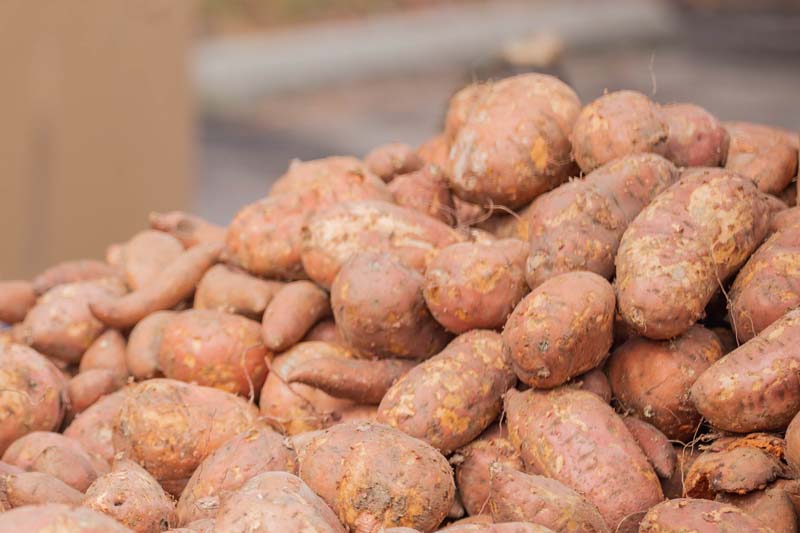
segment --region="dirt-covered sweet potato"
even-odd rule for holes
[[[744,342],[748,341],[782,316],[791,309],[800,305],[800,220],[774,234],[757,249],[737,275],[729,292],[730,322],[739,341]]]
[[[91,301],[90,306],[92,313],[103,323],[110,327],[121,329],[128,329],[153,312],[170,309],[191,295],[207,270],[216,263],[222,249],[222,243],[196,245],[181,254],[140,289],[119,298],[99,297]]]
[[[669,438],[686,442],[694,437],[702,420],[689,396],[689,390],[699,375],[724,355],[721,343],[714,333],[699,325],[695,325],[679,337],[668,341],[655,341],[639,337],[633,337],[614,349],[606,365],[606,369],[613,394],[623,409],[656,427]]]
[[[0,509],[4,505],[10,508],[49,503],[58,503],[79,506],[84,498],[83,494],[52,475],[39,472],[21,472],[14,474],[0,474]]]
[[[676,463],[676,453],[672,445],[665,435],[652,425],[637,418],[633,417],[624,417],[623,421],[652,466],[656,473],[662,478],[669,478],[674,471]]]
[[[628,155],[609,162],[591,172],[582,179],[574,179],[558,188],[539,197],[522,213],[520,223],[526,225],[531,247],[526,269],[528,283],[533,289],[546,280],[561,273],[579,270],[589,270],[609,279],[614,275],[614,260],[624,231],[644,207],[678,179],[678,171],[673,164],[657,154],[645,153]]]
[[[755,491],[744,495],[730,494],[720,494],[716,496],[715,501],[737,507],[762,524],[767,525],[776,533],[796,533],[798,529],[798,517],[791,499],[787,492],[779,488],[768,488],[763,490]]]
[[[528,251],[526,243],[516,239],[504,239],[487,244],[473,243],[458,243],[442,249],[426,270],[423,292],[427,306],[434,318],[447,329],[457,334],[474,329],[495,329],[501,327],[510,313],[528,291],[524,275],[524,264]]]
[[[177,316],[177,312],[169,311],[158,311],[148,315],[136,324],[129,336],[125,354],[127,367],[131,375],[139,380],[152,378],[160,373],[158,358],[163,338],[164,331],[168,323]]]
[[[125,281],[131,290],[139,289],[149,284],[157,275],[171,264],[184,251],[184,247],[179,240],[167,233],[154,230],[145,230],[138,233],[123,245],[121,261]]]
[[[127,390],[120,390],[102,397],[84,411],[78,414],[64,431],[64,436],[80,442],[89,453],[102,458],[109,464],[113,462],[114,450],[112,439],[114,421],[127,395]]]
[[[169,379],[151,379],[126,389],[127,394],[114,422],[113,442],[115,451],[140,464],[161,483],[167,491],[174,495],[179,494],[188,479],[201,462],[233,435],[253,426],[258,416],[258,409],[244,399],[218,389],[189,384]]]
[[[254,399],[264,382],[268,369],[267,359],[272,357],[263,342],[259,323],[241,316],[220,311],[191,309],[179,313],[165,326],[158,356],[158,366],[167,378],[216,388]]]
[[[329,288],[343,264],[356,254],[367,251],[382,251],[394,254],[410,267],[422,272],[440,249],[451,244],[463,241],[464,237],[454,229],[439,221],[414,210],[379,201],[362,201],[343,203],[318,212],[310,220],[304,230],[302,262],[308,276],[323,287]]]
[[[505,410],[508,422],[510,440],[518,449],[528,472],[552,478],[576,491],[596,506],[611,530],[634,531],[643,513],[664,498],[658,479],[645,456],[619,416],[595,394],[569,388],[562,388],[551,391],[528,390],[522,393],[512,389],[505,395]]]
[[[437,355],[413,368],[392,386],[381,401],[377,419],[428,443],[445,454],[467,444],[485,430],[502,410],[502,396],[516,381],[511,365],[508,349],[499,333],[487,330],[474,330],[458,336]]]
[[[639,531],[643,533],[683,533],[689,531],[700,533],[769,533],[773,532],[766,524],[762,524],[752,517],[736,507],[721,503],[702,499],[681,498],[663,502],[651,508],[642,520]]]
[[[689,470],[694,461],[701,453],[697,447],[677,444],[673,445],[676,459],[675,467],[671,476],[661,480],[662,489],[666,498],[671,499],[680,498],[685,496],[685,480]]]
[[[101,397],[111,393],[119,389],[121,384],[112,371],[100,368],[84,370],[70,379],[67,385],[67,391],[69,399],[70,414],[80,413],[95,403]]]
[[[90,281],[110,277],[120,277],[120,271],[109,263],[100,261],[87,259],[61,262],[47,269],[38,275],[33,280],[33,286],[37,295],[42,295],[51,289],[59,285],[84,281]]]
[[[612,391],[607,375],[599,368],[595,368],[570,380],[565,386],[573,386],[579,389],[595,393],[607,403],[610,403],[612,399]]]
[[[13,281],[0,281],[0,322],[4,322],[8,324],[14,324],[23,321],[29,310],[35,305],[37,296],[32,283],[22,280],[17,280]]]
[[[411,146],[403,143],[395,142],[381,145],[370,151],[364,158],[364,163],[369,171],[380,178],[385,182],[391,182],[397,176],[413,172],[422,168],[424,161]]]
[[[552,278],[541,284],[523,299],[510,315],[503,331],[503,337],[510,349],[514,370],[521,381],[538,388],[551,388],[564,383],[570,379],[600,365],[606,357],[613,341],[613,328],[615,305],[614,291],[608,281],[596,274],[589,272],[569,272]]]
[[[138,533],[159,533],[176,525],[175,504],[173,500],[150,474],[135,462],[125,459],[117,459],[110,472],[96,479],[86,491],[82,506],[104,513]]]
[[[168,233],[180,241],[186,249],[199,244],[225,241],[226,228],[211,223],[195,215],[179,211],[173,211],[164,213],[153,212],[149,214],[149,222],[152,229]]]
[[[293,473],[297,470],[296,453],[288,440],[269,428],[259,427],[249,429],[230,439],[202,462],[195,471],[181,494],[177,507],[178,523],[184,525],[203,518],[213,518],[216,514],[221,501],[227,493],[236,491],[251,478],[263,472],[274,471],[284,471]]]
[[[126,352],[126,340],[118,330],[109,329],[96,338],[83,355],[80,362],[79,369],[83,372],[93,369],[103,369],[111,372],[120,386],[126,382],[129,374],[125,358]]]
[[[687,103],[680,103],[661,106],[661,113],[668,126],[668,135],[665,156],[679,167],[689,167],[698,166],[717,167],[725,163],[728,150],[729,138],[727,131],[717,119],[706,110],[699,106]]]
[[[426,165],[419,170],[398,176],[390,183],[388,187],[392,194],[395,204],[412,209],[436,218],[449,225],[455,223],[454,206],[452,196],[446,180],[440,168],[434,165]]]
[[[342,533],[346,531],[329,506],[302,480],[293,474],[284,472],[266,472],[252,478],[237,491],[225,498],[217,516],[214,531],[218,533],[238,533],[248,531],[262,531],[266,528],[270,531],[303,531],[323,533]]]
[[[331,315],[331,308],[328,293],[309,281],[297,281],[285,285],[277,291],[264,312],[261,326],[264,343],[270,349],[276,352],[282,352],[300,341],[303,337],[318,321]]]
[[[624,90],[605,94],[583,108],[577,118],[570,136],[573,157],[583,172],[588,173],[600,166],[613,160],[630,154],[652,152],[663,156],[666,152],[669,133],[669,126],[656,104],[643,94],[635,91]]]
[[[298,456],[300,463],[299,475],[334,511],[346,527],[363,533],[378,533],[382,527],[407,526],[426,532],[433,531],[445,517],[453,502],[455,489],[451,467],[443,456],[429,445],[402,432],[385,425],[362,422],[351,422],[336,425],[324,431],[305,446]]]
[[[367,355],[416,359],[426,358],[440,351],[449,342],[450,336],[430,314],[423,296],[424,277],[390,253],[369,251],[354,256],[344,264],[335,279],[331,288],[331,305],[338,330],[346,344]]]
[[[64,418],[67,400],[66,391],[66,380],[57,367],[46,358],[32,349],[22,345],[11,343],[0,343],[0,455],[4,452],[12,442],[32,431],[52,431],[57,429]]]
[[[559,80],[543,74],[526,74],[505,79],[487,86],[473,106],[452,141],[448,162],[447,176],[452,189],[461,199],[480,204],[498,204],[512,209],[524,206],[540,194],[563,183],[573,171],[568,134],[580,103],[574,92]],[[565,98],[550,98],[562,94]]]
[[[690,389],[691,399],[700,413],[717,428],[740,433],[765,430],[779,430],[785,428],[800,408],[800,378],[796,370],[800,365],[800,356],[796,348],[800,342],[800,309],[789,312],[764,330],[758,335],[709,367],[697,379]]]
[[[234,314],[239,314],[251,319],[260,320],[266,307],[275,295],[285,285],[280,282],[257,278],[243,272],[234,270],[224,265],[216,265],[205,273],[197,287],[193,305],[195,309],[208,309],[222,311]]]
[[[131,533],[131,530],[105,514],[80,506],[70,506],[65,504],[50,503],[39,505],[26,505],[4,513],[0,513],[0,531],[16,531],[28,533],[48,533],[52,532],[65,533]]]
[[[777,194],[784,190],[797,174],[798,156],[798,148],[786,132],[779,129],[757,124],[742,122],[726,122],[724,125],[730,136],[730,143],[725,168],[753,181],[761,191]]]
[[[505,467],[500,464],[494,464],[491,469],[491,487],[489,505],[494,523],[513,522],[525,522],[534,523],[561,532],[609,533],[609,529],[597,508],[578,493],[556,480],[536,475],[531,475]]]
[[[100,280],[70,283],[57,286],[39,298],[36,304],[28,313],[23,324],[23,333],[26,343],[45,355],[59,359],[69,363],[78,363],[82,355],[106,327],[90,312],[90,302],[99,298],[114,298],[124,294],[124,288],[118,280],[106,278]]]
[[[619,309],[623,319],[641,335],[655,339],[667,339],[682,334],[702,316],[707,303],[726,278],[738,269],[761,242],[766,233],[769,218],[766,197],[749,181],[724,169],[699,168],[684,171],[679,182],[660,194],[629,225],[622,238],[616,259],[616,284]]]

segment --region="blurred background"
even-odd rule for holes
[[[148,211],[186,209],[224,225],[241,206],[265,195],[272,180],[283,174],[291,158],[309,159],[335,154],[364,155],[370,148],[392,140],[417,145],[440,130],[448,98],[465,83],[528,71],[542,71],[557,75],[573,86],[584,102],[621,87],[642,91],[662,103],[690,100],[725,120],[742,119],[800,129],[800,0],[136,0],[27,1],[0,1],[0,206],[5,237],[0,252],[0,278],[28,277],[58,260],[102,256],[108,243],[124,240],[145,225]]]

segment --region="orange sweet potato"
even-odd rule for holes
[[[319,341],[328,342],[336,344],[343,344],[343,341],[340,336],[334,320],[330,319],[326,319],[320,321],[306,333],[302,340],[303,342],[312,341]]]
[[[728,132],[717,119],[702,107],[692,104],[680,103],[661,106],[661,112],[668,127],[668,135],[665,156],[678,166],[683,167],[701,166],[714,167],[724,164],[727,156],[729,140]]]
[[[762,125],[743,122],[726,122],[724,125],[730,136],[730,145],[725,168],[753,181],[761,191],[777,194],[786,188],[797,173],[798,157],[798,147],[785,131]]]
[[[393,181],[394,177],[419,170],[424,164],[422,159],[411,146],[403,143],[395,142],[378,146],[369,152],[364,159],[364,163],[369,171],[380,178],[387,183]]]
[[[234,270],[224,265],[215,265],[206,272],[197,287],[194,299],[194,309],[208,309],[243,315],[249,319],[260,320],[268,304],[284,284],[280,282],[260,279],[239,271]]]
[[[430,138],[417,148],[417,155],[427,164],[434,165],[441,169],[445,169],[448,155],[448,144],[443,134],[439,134]]]
[[[81,492],[73,488],[57,478],[48,474],[37,472],[21,472],[14,474],[0,475],[0,507],[5,505],[9,508],[49,503],[57,503],[77,506],[81,504],[84,496]]]
[[[770,528],[733,506],[706,500],[686,498],[681,498],[667,501],[655,506],[648,511],[641,523],[639,531],[643,533],[682,533],[688,531],[700,533],[768,533],[773,532]]]
[[[81,506],[74,507],[63,504],[50,503],[38,505],[28,505],[0,514],[0,531],[15,531],[35,533],[44,533],[52,531],[67,533],[131,533],[131,530],[109,517],[101,513]]]
[[[168,233],[180,241],[186,249],[199,244],[218,242],[224,241],[226,233],[226,228],[215,225],[195,215],[178,211],[163,213],[153,212],[149,214],[149,222],[152,229]]]
[[[33,280],[33,287],[37,295],[43,295],[51,289],[59,285],[84,281],[90,281],[110,277],[119,277],[120,273],[117,268],[105,262],[94,260],[77,260],[58,263],[36,276]]]
[[[669,478],[673,474],[676,463],[676,453],[672,445],[665,435],[653,426],[635,417],[624,417],[623,421],[652,466],[656,473],[662,478]]]
[[[119,389],[121,384],[117,378],[111,370],[99,368],[85,370],[71,378],[67,385],[67,390],[71,413],[80,413],[95,403],[101,397],[111,393]]]
[[[398,176],[390,183],[388,187],[396,204],[404,207],[409,208],[438,219],[451,226],[455,220],[455,210],[451,193],[441,169],[434,165],[427,165],[418,170]]]
[[[37,296],[32,283],[20,280],[18,281],[8,281],[0,282],[0,322],[11,324],[22,322],[28,312],[36,303]]]
[[[64,436],[77,441],[92,455],[100,457],[110,464],[114,458],[114,449],[112,438],[114,421],[128,393],[123,389],[102,397],[84,411],[78,414],[64,431]]]
[[[508,522],[504,523],[484,524],[468,523],[449,526],[439,531],[450,533],[546,533],[554,533],[554,531],[546,527],[539,525],[526,522]]]
[[[334,156],[307,161],[292,160],[286,173],[274,182],[270,190],[271,196],[289,193],[298,193],[309,194],[324,202],[324,205],[331,205],[337,202],[371,198],[378,199],[386,199],[386,189],[382,181],[370,171],[362,161],[354,157],[346,156]],[[315,206],[321,207],[322,203]]]
[[[262,320],[262,334],[265,345],[270,349],[276,352],[284,351],[300,341],[313,326],[320,320],[330,316],[331,310],[328,293],[309,281],[297,281],[285,285],[276,293],[266,308]]]
[[[606,403],[610,403],[612,399],[612,391],[608,378],[604,372],[597,367],[569,381],[566,386],[574,386],[582,390],[594,393],[603,399]]]
[[[184,250],[183,246],[179,240],[167,233],[153,230],[144,230],[137,234],[124,245],[122,249],[121,263],[126,283],[132,291],[146,286],[161,272],[180,256]]]
[[[94,369],[102,369],[110,371],[114,377],[116,382],[120,386],[126,382],[129,375],[125,359],[126,351],[126,340],[117,330],[109,329],[97,337],[90,347],[86,350],[81,359],[79,369],[83,372]]]
[[[445,119],[443,138],[446,145],[450,145],[454,140],[458,132],[481,101],[487,94],[489,87],[487,84],[479,84],[475,83],[466,86],[456,92],[450,99]]]
[[[125,355],[127,367],[131,375],[137,379],[148,379],[160,374],[158,358],[163,338],[164,331],[168,323],[176,317],[178,313],[171,311],[155,311],[139,321],[130,333]]]

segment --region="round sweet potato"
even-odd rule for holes
[[[727,131],[717,119],[702,107],[692,104],[680,103],[661,106],[661,113],[668,126],[668,135],[665,156],[679,167],[692,167],[697,166],[714,167],[721,166],[725,162],[728,150],[729,138]]]
[[[196,290],[193,305],[195,309],[207,309],[242,315],[249,319],[260,320],[268,304],[279,290],[283,287],[283,283],[269,280],[260,279],[239,271],[234,270],[224,265],[216,265],[205,273]]]
[[[569,272],[550,279],[537,287],[519,303],[508,319],[503,332],[503,337],[510,349],[514,370],[521,381],[538,388],[551,388],[562,384],[572,378],[600,365],[606,357],[612,344],[615,301],[613,289],[605,279],[591,272]]]
[[[76,260],[58,263],[41,273],[33,279],[33,285],[36,295],[40,296],[59,285],[84,281],[90,281],[110,277],[116,278],[121,276],[119,269],[108,263],[95,260]]]
[[[149,221],[151,228],[170,234],[181,242],[185,248],[190,248],[199,244],[218,242],[224,242],[227,229],[211,223],[195,215],[178,211],[163,213],[153,212],[149,214]]]
[[[525,242],[515,239],[505,239],[488,244],[470,243],[458,243],[442,249],[426,270],[423,291],[426,303],[433,317],[447,329],[457,334],[474,329],[495,329],[501,327],[510,313],[527,292],[524,274],[524,263],[529,249]]]
[[[110,464],[114,458],[114,449],[112,440],[114,420],[123,404],[127,394],[127,390],[120,390],[102,397],[84,411],[78,414],[64,431],[64,436],[80,442],[84,448],[91,454],[100,457]]]
[[[27,281],[17,280],[19,281],[4,281],[0,282],[0,322],[4,322],[8,324],[14,324],[23,321],[28,312],[36,303],[37,294],[34,289],[34,285]]]
[[[395,142],[378,146],[369,152],[364,159],[364,163],[369,171],[380,178],[385,182],[392,182],[396,176],[413,172],[418,170],[423,167],[424,162],[412,147],[403,143]]]
[[[397,177],[388,186],[394,200],[397,205],[415,210],[440,220],[451,226],[455,221],[455,210],[450,190],[441,169],[434,165],[427,165],[420,169]]]
[[[284,286],[276,293],[264,312],[261,325],[264,344],[270,349],[276,352],[285,351],[302,339],[305,334],[320,320],[331,315],[331,308],[328,293],[309,281],[295,281]]]
[[[700,533],[768,533],[773,532],[770,528],[733,506],[707,500],[680,498],[660,503],[649,510],[642,521],[639,529],[640,533],[682,533],[688,531]]]
[[[149,315],[136,324],[129,336],[126,352],[126,364],[131,375],[140,380],[155,377],[160,374],[159,361],[159,354],[163,340],[164,331],[168,323],[176,317],[178,313],[171,311],[158,311]]]
[[[730,143],[725,168],[753,181],[761,191],[778,194],[786,188],[797,174],[798,152],[796,141],[791,140],[786,131],[762,125],[743,122],[726,122],[724,125],[730,136]]]
[[[145,230],[138,233],[123,246],[121,261],[125,282],[132,291],[145,286],[176,259],[177,259],[184,250],[183,246],[179,240],[167,233],[153,230]]]
[[[53,503],[49,504],[24,506],[4,513],[0,513],[0,531],[17,531],[29,533],[47,533],[51,532],[66,533],[131,533],[131,530],[109,517],[99,512],[83,507],[73,507],[63,504]]]

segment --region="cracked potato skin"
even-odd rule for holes
[[[769,216],[766,198],[751,182],[724,169],[698,168],[685,171],[677,183],[656,197],[633,221],[623,235],[616,259],[616,285],[619,310],[623,320],[640,335],[657,340],[667,339],[680,335],[704,315],[705,307],[721,283],[740,267],[760,243],[766,234]]]
[[[445,454],[469,443],[489,426],[501,411],[503,394],[517,382],[510,363],[508,349],[498,333],[486,330],[473,330],[458,337],[437,355],[413,368],[388,390],[378,409],[378,420],[426,442]]]
[[[679,167],[692,167],[699,166],[716,167],[725,164],[730,139],[727,131],[717,119],[706,110],[699,106],[687,103],[679,103],[661,106],[661,112],[668,126],[668,136],[665,156]]]
[[[682,533],[688,531],[700,533],[771,533],[772,530],[737,508],[729,505],[707,500],[683,498],[666,501],[655,506],[648,511],[641,523],[639,531],[643,533]]]

